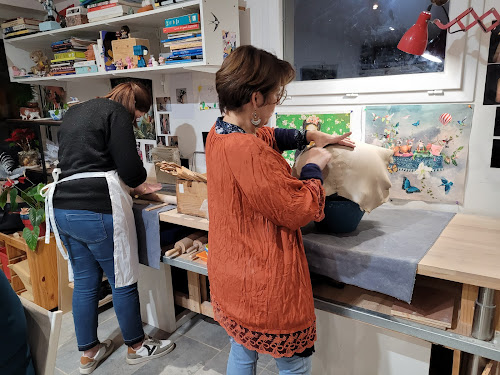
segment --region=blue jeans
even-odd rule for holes
[[[258,353],[246,348],[242,345],[235,342],[233,338],[230,338],[231,344],[231,348],[227,366],[227,375],[256,375]],[[312,356],[304,357],[293,356],[289,357],[275,358],[276,363],[279,370],[279,375],[311,375]]]
[[[104,270],[112,289],[113,303],[125,344],[131,346],[143,340],[144,334],[141,318],[137,283],[115,289],[113,226],[113,219],[111,214],[104,214],[81,210],[74,210],[54,209],[55,217],[60,236],[68,252],[74,275],[73,314],[78,347],[80,351],[88,350],[100,342],[97,337],[98,315],[98,294],[101,284]]]

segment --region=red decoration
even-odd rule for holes
[[[426,11],[421,12],[417,21],[403,36],[398,44],[397,48],[404,52],[411,54],[418,55],[422,55],[426,49],[428,36],[427,22],[431,19],[431,13]]]

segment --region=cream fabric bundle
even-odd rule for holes
[[[392,159],[393,151],[365,143],[357,143],[354,149],[348,147],[337,145],[326,146],[326,150],[332,153],[332,158],[323,171],[324,185],[325,191],[327,196],[337,193],[338,195],[353,201],[358,204],[363,211],[369,212],[388,201],[391,184],[387,168]],[[302,169],[306,162],[306,152],[299,155],[293,168],[293,176],[299,177]]]

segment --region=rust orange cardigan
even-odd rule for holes
[[[315,317],[311,283],[300,228],[311,221],[322,219],[325,199],[324,190],[319,179],[299,180],[291,176],[291,169],[277,148],[273,128],[264,127],[258,130],[257,135],[236,133],[218,135],[212,127],[206,142],[209,218],[209,248],[208,269],[212,302],[216,319],[235,340],[249,349],[276,357],[291,356],[312,346],[316,338]]]

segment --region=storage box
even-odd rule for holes
[[[156,178],[158,183],[176,184],[177,178],[171,174],[160,171],[160,167],[156,165],[156,163],[164,161],[171,162],[181,165],[180,157],[180,153],[177,147],[163,146],[159,146],[152,149],[152,159],[155,164]]]
[[[67,27],[79,25],[88,23],[87,13],[87,9],[85,7],[81,6],[74,6],[76,7],[69,8],[67,9],[66,14],[66,21]]]
[[[207,208],[207,183],[203,182],[187,180],[177,179],[176,189],[177,203],[177,210],[179,213],[201,217],[208,219]]]
[[[98,70],[97,65],[91,65],[89,66],[75,67],[76,74],[81,74],[94,73],[98,72]]]
[[[126,39],[112,40],[113,59],[115,62],[121,59],[125,67],[127,66],[126,59],[129,56],[135,64],[138,64],[139,57],[134,55],[133,47],[137,45],[141,45],[145,46],[150,53],[149,39],[131,38]],[[143,57],[147,63],[150,57],[149,53]]]

